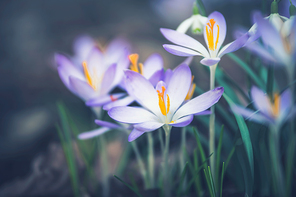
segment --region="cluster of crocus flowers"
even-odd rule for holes
[[[128,140],[131,142],[146,132],[149,132],[157,129],[165,125],[179,127],[184,127],[191,123],[194,114],[205,111],[217,102],[223,94],[224,89],[221,87],[211,90],[195,98],[190,100],[183,104],[191,85],[191,73],[190,68],[185,64],[183,64],[174,70],[168,84],[163,81],[159,81],[155,88],[147,79],[137,72],[131,71],[125,71],[126,83],[126,88],[129,94],[133,96],[135,99],[142,107],[132,107],[124,106],[114,107],[108,111],[110,117],[119,122],[133,124],[134,128],[130,134]]]
[[[123,70],[127,68],[129,64],[129,61],[127,57],[129,45],[125,41],[118,39],[111,42],[107,48],[102,51],[91,38],[86,39],[84,36],[83,39],[78,39],[74,45],[76,48],[80,48],[80,50],[75,50],[76,52],[75,56],[71,59],[61,54],[56,54],[55,59],[58,66],[58,71],[61,79],[67,88],[76,95],[83,99],[85,101],[96,98],[97,106],[100,106],[116,100],[124,95],[123,93],[111,94],[109,93],[121,82],[123,75]]]
[[[212,12],[208,17],[204,30],[204,38],[208,49],[205,48],[200,42],[185,34],[173,30],[162,28],[161,33],[170,41],[176,45],[168,44],[162,45],[166,50],[171,53],[178,56],[200,56],[204,57],[201,61],[202,64],[208,66],[212,66],[218,63],[220,59],[224,54],[236,51],[240,48],[245,44],[249,37],[247,33],[242,36],[236,40],[228,44],[221,49],[220,48],[225,40],[226,34],[226,23],[224,18],[222,14],[218,12]]]
[[[272,125],[280,125],[286,120],[293,116],[295,114],[296,110],[292,108],[292,101],[291,92],[289,89],[285,90],[282,94],[275,93],[272,98],[263,91],[254,86],[253,86],[251,90],[251,97],[253,101],[254,106],[257,110],[255,111],[245,108],[238,106],[233,106],[232,108],[234,112],[240,114],[245,117],[245,118],[255,122]]]

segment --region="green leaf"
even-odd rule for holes
[[[138,195],[136,196],[143,197],[137,190],[136,188],[135,190],[135,188],[131,186],[127,183],[115,175],[113,175],[113,176],[125,185],[129,188],[136,194]]]
[[[224,163],[223,161],[222,168],[221,176],[220,187],[220,197],[222,197],[222,190],[223,186],[224,172],[225,168],[224,167]]]
[[[239,65],[248,75],[249,76],[250,76],[257,85],[258,86],[262,89],[266,88],[265,87],[264,83],[251,69],[248,65],[237,56],[236,55],[232,53],[228,53],[227,56],[229,57]]]
[[[183,170],[182,169],[181,178],[179,184],[179,186],[177,192],[177,196],[179,196],[181,194],[182,188],[186,173],[187,173],[188,166],[188,162],[186,162],[186,163]]]
[[[218,144],[217,149],[217,153],[216,168],[216,172],[219,172],[220,165],[221,153],[223,139],[224,125],[222,125],[220,135]],[[218,184],[219,177],[219,173],[216,173],[216,177],[213,178],[216,178],[215,184],[216,183]]]

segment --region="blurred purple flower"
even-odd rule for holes
[[[227,29],[225,20],[222,14],[218,12],[213,12],[208,16],[208,20],[204,29],[204,38],[208,48],[208,50],[199,42],[191,37],[187,35],[173,30],[161,28],[161,32],[168,40],[172,42],[177,45],[165,44],[162,46],[169,52],[175,55],[182,56],[200,56],[204,57],[201,61],[201,63],[207,66],[211,66],[217,64],[222,56],[227,53],[233,52],[239,49],[245,44],[249,37],[247,33],[242,36],[236,40],[230,43],[225,46],[220,50],[220,46],[221,47],[225,39]]]
[[[280,125],[283,121],[288,119],[292,117],[296,112],[296,108],[292,108],[292,102],[291,93],[289,89],[285,91],[280,95],[278,94],[274,94],[274,98],[272,102],[271,98],[261,90],[254,86],[253,86],[251,90],[251,97],[253,101],[255,107],[258,111],[252,111],[252,110],[237,106],[236,105],[232,106],[232,110],[236,113],[240,114],[246,118],[259,123],[264,123],[276,125]]]
[[[126,88],[128,91],[142,107],[131,107],[123,106],[111,108],[108,112],[110,117],[117,121],[125,123],[133,124],[134,128],[129,136],[129,142],[134,140],[146,132],[152,131],[166,125],[178,127],[184,127],[191,123],[194,114],[204,111],[216,103],[220,98],[224,90],[222,86],[209,91],[183,104],[186,96],[190,88],[191,82],[191,73],[190,69],[185,63],[175,69],[171,76],[168,85],[163,81],[158,82],[155,89],[153,86],[147,79],[137,72],[131,71],[125,71],[126,83]]]
[[[97,99],[97,107],[116,100],[125,95],[124,93],[110,94],[113,88],[121,82],[124,73],[123,70],[127,68],[129,64],[128,57],[128,51],[129,45],[124,40],[118,39],[112,41],[104,51],[99,49],[91,38],[83,36],[76,40],[74,46],[75,56],[70,59],[63,55],[59,54],[55,54],[55,59],[58,66],[58,71],[61,79],[68,89],[76,95],[86,101],[95,98]]]

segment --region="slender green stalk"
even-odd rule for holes
[[[136,156],[140,171],[141,174],[143,178],[144,182],[144,187],[147,188],[148,188],[149,183],[148,179],[147,172],[144,166],[144,163],[139,152],[137,145],[135,141],[131,142],[132,147],[134,152]]]
[[[269,142],[270,156],[271,158],[272,168],[274,176],[275,196],[284,196],[284,185],[283,171],[281,163],[280,150],[280,143],[279,126],[277,125],[270,125]]]
[[[209,123],[209,154],[211,154],[215,152],[215,106],[214,104],[211,108],[211,113]],[[210,69],[210,88],[211,90],[215,88],[215,73],[217,65],[216,63],[215,65],[211,66]],[[217,177],[215,175],[215,155],[212,155],[211,159],[210,157],[210,166],[212,171],[213,177]]]
[[[164,195],[167,197],[171,197],[170,193],[171,193],[170,189],[170,185],[169,180],[170,182],[169,169],[168,161],[169,151],[169,145],[171,129],[171,126],[167,125],[164,125],[163,128],[165,132],[165,147],[163,156],[164,164],[164,170],[163,168],[164,176],[164,185],[163,183]]]
[[[109,196],[110,185],[109,184],[109,169],[108,165],[109,165],[107,152],[105,151],[107,150],[106,145],[106,140],[104,135],[103,135],[99,137],[99,141],[100,147],[99,145],[100,150],[99,151],[101,156],[100,161],[102,168],[102,172],[101,170],[102,175],[103,191],[103,196],[105,197]]]
[[[185,165],[185,154],[184,156],[183,151],[186,151],[186,127],[183,127],[181,133],[182,131],[181,136],[181,140],[180,155],[180,170],[182,171],[184,169]],[[183,192],[186,188],[186,177],[184,177],[184,180],[182,186]]]
[[[148,140],[148,167],[150,183],[150,187],[153,188],[154,188],[154,156],[153,143],[152,132],[147,132]]]

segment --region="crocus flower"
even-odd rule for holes
[[[226,23],[224,18],[222,14],[218,12],[212,12],[208,17],[206,25],[204,29],[204,38],[208,49],[205,48],[201,43],[189,36],[183,33],[178,32],[173,30],[161,28],[162,33],[168,40],[172,42],[177,45],[166,44],[162,46],[169,52],[175,55],[182,56],[200,56],[204,57],[201,61],[201,63],[207,66],[211,66],[217,64],[222,56],[227,53],[233,52],[237,50],[243,46],[249,37],[247,33],[236,40],[230,43],[225,46],[220,50],[220,48],[225,40],[226,32]]]
[[[109,116],[115,120],[125,123],[133,124],[134,129],[132,131],[129,136],[129,142],[134,140],[146,132],[152,131],[166,125],[178,127],[184,127],[191,123],[194,114],[202,112],[218,102],[224,90],[222,86],[209,91],[189,101],[182,105],[190,88],[191,82],[191,73],[190,69],[187,65],[183,64],[176,68],[171,77],[168,84],[163,81],[158,82],[155,89],[153,86],[147,79],[137,72],[131,71],[125,71],[126,83],[126,87],[128,91],[142,107],[130,107],[126,106],[114,107],[108,111]]]
[[[251,90],[251,97],[253,101],[254,107],[258,110],[254,111],[238,106],[232,106],[233,112],[240,114],[246,118],[255,122],[261,123],[265,124],[265,123],[273,125],[280,125],[285,120],[291,117],[295,113],[296,109],[291,109],[292,105],[291,93],[289,89],[285,90],[281,95],[277,94],[274,94],[274,98],[272,101],[269,96],[261,90],[254,86],[253,86]]]
[[[131,64],[130,66],[130,70],[137,72],[144,76],[147,79],[155,86],[160,79],[162,78],[163,72],[163,61],[162,57],[158,54],[155,53],[148,57],[144,64],[140,63],[138,63],[139,55],[137,54],[132,54],[128,56],[129,59]],[[103,106],[103,110],[108,110],[116,106],[124,106],[128,105],[134,101],[136,100],[130,95],[128,95],[125,97],[117,100],[113,102],[111,102]],[[86,104],[89,106],[96,106],[97,104],[97,100],[100,104],[100,102],[97,98],[89,100]],[[126,83],[122,82],[121,85],[124,90],[125,88],[124,84]]]
[[[81,47],[81,50],[75,50],[81,53],[75,55],[71,60],[65,56],[60,54],[55,54],[55,59],[58,65],[58,70],[60,77],[68,89],[76,95],[86,101],[90,99],[97,98],[101,103],[97,102],[98,105],[102,105],[116,100],[124,95],[124,93],[110,94],[110,91],[121,82],[123,75],[123,70],[129,66],[127,55],[128,53],[127,49],[128,45],[125,41],[117,39],[110,43],[108,47],[103,52],[97,47],[92,46],[91,44],[89,39],[78,39],[79,43],[75,43],[76,48]],[[86,58],[83,61],[79,62],[82,58]],[[92,47],[90,51],[90,46]]]

